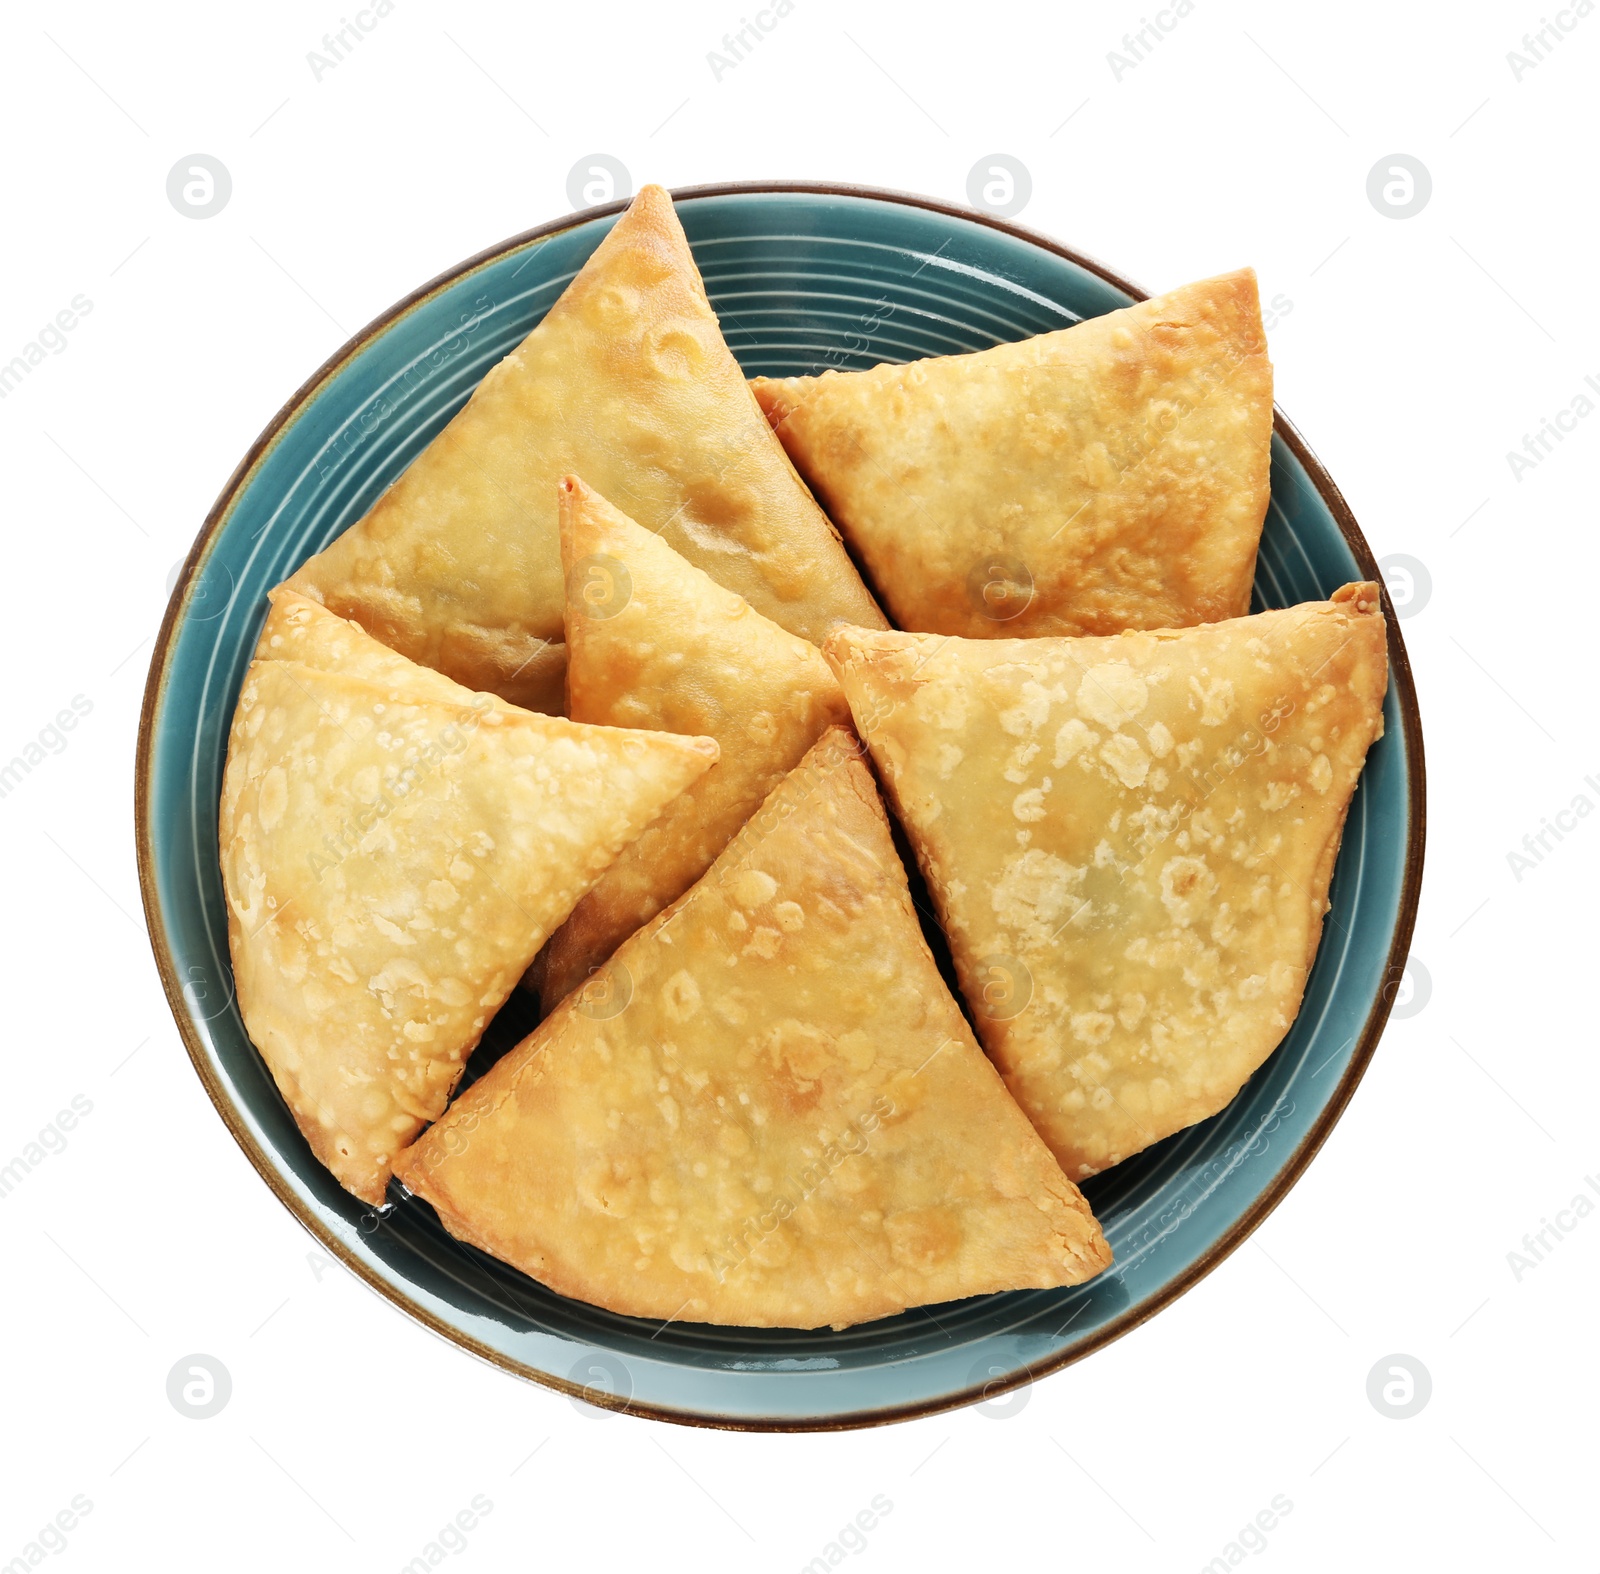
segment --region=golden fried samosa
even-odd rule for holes
[[[232,724],[220,806],[219,843],[237,999],[245,1024],[314,1152],[349,1192],[381,1203],[393,1155],[442,1112],[468,1055],[535,952],[622,847],[717,758],[713,740],[592,727],[522,711],[422,671],[344,624],[357,648],[345,660],[354,676],[291,659],[256,660],[248,669]],[[303,654],[326,657],[339,631],[325,625],[299,640]]]
[[[998,1290],[1076,1284],[1106,1267],[1111,1253],[1084,1200],[1049,1155],[979,1049],[925,946],[879,797],[851,734],[832,728],[781,784],[697,885],[620,948],[605,970],[612,989],[602,1001],[578,990],[395,1162],[402,1183],[431,1202],[450,1231],[567,1295],[638,1317],[754,1326],[840,1327],[928,1303]]]
[[[811,377],[754,380],[754,389],[794,462],[837,523],[899,628],[976,638],[1100,634],[1202,623],[1246,614],[1269,489],[1272,383],[1253,272],[1247,268],[1054,332],[978,352]]]
[[[574,471],[769,618],[815,643],[840,620],[882,627],[884,623],[827,519],[801,483],[757,406],[724,340],[668,195],[658,186],[645,186],[539,325],[486,377],[465,406],[359,523],[299,569],[290,582],[404,654],[471,686],[532,707],[559,709],[563,587],[557,525],[557,484]]]
[[[559,1001],[626,938],[697,881],[752,813],[830,725],[849,724],[849,709],[833,673],[814,646],[773,623],[574,478],[567,478],[561,500],[562,550],[567,576],[568,713],[574,721],[714,737],[722,749],[717,765],[670,805],[615,861],[546,945],[540,993],[547,1006]]]
[[[986,1048],[1069,1176],[1079,1181],[1222,1109],[1283,1038],[1295,1018],[1318,943],[1345,816],[1370,743],[1380,736],[1387,677],[1385,631],[1377,585],[1355,584],[1322,601],[1190,629],[1095,638],[994,641],[843,630],[825,647],[912,843],[948,935],[961,985]]]

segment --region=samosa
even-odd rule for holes
[[[381,1203],[393,1155],[443,1110],[470,1051],[540,945],[627,842],[717,758],[710,739],[585,726],[520,710],[413,665],[321,608],[284,595],[273,612],[279,631],[262,643],[307,659],[256,659],[248,669],[234,716],[220,803],[219,844],[237,1000],[245,1024],[316,1155],[350,1192]]]
[[[883,620],[829,522],[796,474],[762,415],[722,335],[669,196],[658,186],[644,186],[540,324],[482,382],[464,407],[363,518],[293,575],[290,586],[357,622],[385,644],[468,685],[533,708],[560,709],[564,588],[557,529],[557,483],[573,471],[779,625],[816,643],[839,621],[883,627]]]
[[[1068,1175],[1079,1181],[1224,1108],[1294,1022],[1316,952],[1343,825],[1369,747],[1382,733],[1387,673],[1385,628],[1377,585],[1352,584],[1323,601],[1187,629],[1096,638],[989,641],[871,631],[842,631],[825,646],[914,849],[941,917],[978,1034]]]
[[[1206,622],[1245,615],[1269,492],[1272,386],[1254,274],[1246,268],[1053,332],[978,352],[806,377],[755,380],[753,386],[792,459],[842,531],[899,628],[974,638],[1103,634]]]

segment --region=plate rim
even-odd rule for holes
[[[281,406],[228,477],[186,554],[156,636],[143,694],[135,754],[134,826],[137,864],[147,933],[167,1003],[201,1084],[234,1140],[279,1201],[313,1238],[370,1289],[435,1335],[505,1372],[598,1407],[651,1420],[722,1430],[757,1432],[850,1431],[933,1415],[1004,1395],[1082,1360],[1161,1313],[1227,1259],[1275,1210],[1301,1178],[1348,1106],[1376,1051],[1403,974],[1420,900],[1426,837],[1426,772],[1421,720],[1414,678],[1387,583],[1344,495],[1298,430],[1274,402],[1274,427],[1332,515],[1363,576],[1379,585],[1386,626],[1389,662],[1401,718],[1407,776],[1405,855],[1397,917],[1380,988],[1370,1007],[1347,1067],[1316,1120],[1265,1191],[1197,1260],[1148,1299],[1109,1322],[1081,1345],[1001,1378],[923,1400],[837,1415],[737,1417],[638,1403],[588,1389],[509,1357],[410,1300],[356,1255],[293,1192],[239,1115],[212,1068],[186,1005],[158,893],[150,789],[156,718],[166,692],[172,648],[205,560],[247,483],[323,386],[389,327],[446,288],[513,251],[625,210],[632,197],[563,215],[489,246],[438,274],[369,321],[322,363]],[[669,189],[673,203],[725,196],[784,194],[857,198],[914,207],[990,228],[1070,262],[1141,302],[1150,293],[1089,256],[1035,230],[981,210],[901,190],[846,183],[788,180],[701,183]]]

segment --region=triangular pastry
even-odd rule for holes
[[[817,643],[836,622],[884,623],[827,519],[803,486],[759,410],[725,342],[667,193],[645,185],[538,327],[486,377],[465,406],[363,518],[295,574],[290,583],[418,662],[517,703],[555,708],[559,702],[563,588],[557,529],[557,483],[573,471],[775,622]]]
[[[1096,634],[1190,625],[1246,614],[1269,489],[1272,383],[1253,272],[1247,268],[1061,330],[974,353],[752,384],[792,459],[839,526],[898,627],[977,638]]]
[[[1223,1108],[1282,1039],[1296,1015],[1318,942],[1344,819],[1369,746],[1382,732],[1387,650],[1377,585],[1357,583],[1323,601],[1191,629],[1096,638],[995,641],[844,630],[826,645],[938,907],[979,1036],[1068,1175],[1078,1181]]]
[[[563,998],[623,941],[694,883],[771,791],[831,724],[849,724],[849,710],[834,674],[814,646],[764,617],[573,477],[562,484],[562,547],[567,576],[568,713],[575,721],[713,737],[722,748],[717,765],[677,799],[619,856],[546,945],[541,993],[548,1006]]]
[[[292,660],[257,660],[248,669],[232,724],[220,806],[219,843],[237,999],[245,1025],[314,1151],[347,1189],[371,1203],[382,1202],[392,1156],[443,1110],[466,1058],[539,946],[626,843],[717,758],[712,740],[590,727],[517,710],[487,695],[441,695],[439,674],[362,669],[372,652],[357,649],[349,663],[357,677]],[[338,632],[326,627],[302,641],[308,648]]]
[[[449,1230],[564,1294],[634,1317],[753,1326],[840,1327],[923,1304],[1000,1290],[1077,1284],[1107,1266],[1111,1253],[1085,1202],[1041,1144],[977,1045],[925,946],[878,794],[850,733],[833,728],[776,790],[697,886],[616,952],[604,1001],[576,992],[469,1091],[395,1165],[403,1184],[432,1203]]]

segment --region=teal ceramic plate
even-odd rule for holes
[[[537,323],[616,219],[614,204],[527,233],[452,270],[357,335],[292,398],[235,472],[195,543],[167,612],[150,672],[138,751],[137,841],[149,928],[167,994],[196,1068],[221,1115],[268,1184],[327,1249],[420,1322],[505,1369],[610,1406],[674,1421],[797,1430],[870,1424],[990,1398],[1088,1354],[1167,1305],[1236,1247],[1283,1196],[1327,1135],[1373,1052],[1403,967],[1419,892],[1423,839],[1423,747],[1410,669],[1388,604],[1392,669],[1384,738],[1372,750],[1348,820],[1321,947],[1298,1020],[1282,1045],[1224,1113],[1141,1154],[1085,1187],[1116,1253],[1115,1267],[1081,1288],[978,1297],[839,1332],[763,1331],[638,1322],[568,1300],[446,1236],[428,1206],[403,1194],[378,1216],[347,1195],[314,1160],[245,1032],[233,1000],[217,854],[217,805],[231,710],[273,586],[357,519],[464,402],[483,375]],[[1017,227],[924,199],[857,188],[784,185],[693,188],[676,194],[679,212],[731,347],[749,373],[785,374],[980,349],[1118,308],[1143,294],[1098,265]],[[1303,442],[1280,415],[1273,447],[1272,496],[1255,587],[1258,608],[1323,597],[1348,580],[1381,578],[1347,506]],[[506,1019],[473,1059],[477,1072],[527,1025]]]

